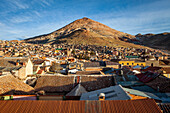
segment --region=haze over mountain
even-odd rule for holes
[[[111,46],[115,46],[134,47],[141,47],[138,45],[136,45],[132,43],[129,43],[129,40],[134,39],[135,39],[135,36],[125,33],[118,31],[109,27],[105,25],[95,21],[85,17],[81,19],[79,19],[71,23],[60,29],[48,34],[38,36],[31,38],[23,40],[28,43],[47,44],[57,44],[61,43],[74,44],[92,45]]]

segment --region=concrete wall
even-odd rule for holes
[[[18,73],[18,77],[21,79],[23,79],[27,77],[26,73],[26,69],[27,68],[23,67],[19,69]]]

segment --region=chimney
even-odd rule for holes
[[[159,92],[159,88],[160,89],[158,85],[157,87],[157,91]]]
[[[23,62],[23,66],[26,66],[26,64],[27,63]]]
[[[17,66],[19,66],[20,60],[17,60],[16,65]]]
[[[100,93],[99,98],[100,101],[105,100],[105,94],[104,93]]]
[[[19,62],[16,62],[16,66],[19,66]]]
[[[119,64],[119,69],[123,67],[121,66],[123,65]]]

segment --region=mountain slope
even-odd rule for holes
[[[51,33],[39,36],[33,37],[34,38],[25,39],[25,42],[32,43],[41,43],[56,44],[61,43],[76,44],[93,45],[112,46],[118,46],[135,47],[139,47],[139,45],[134,45],[136,44],[129,43],[124,40],[125,39],[129,40],[135,38],[135,36],[125,33],[118,31],[107,26],[98,22],[92,20],[88,18],[83,18],[75,21],[62,28]]]
[[[141,41],[139,42],[141,42],[146,46],[152,47],[153,48],[160,49],[169,50],[170,52],[170,33],[161,33],[159,34],[147,34],[143,35],[139,34],[135,36]]]

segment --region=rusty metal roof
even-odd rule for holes
[[[137,112],[157,113],[161,113],[161,111],[160,109],[154,100],[150,99],[145,99],[141,100],[120,100],[102,101],[52,101],[48,100],[48,101],[25,101],[19,100],[21,101],[16,100],[16,101],[11,100],[9,101],[0,101],[0,112],[5,113],[7,112],[14,113],[22,112],[27,113],[27,112],[32,113],[40,113],[44,112],[53,113],[53,112],[60,113],[101,113],[112,113],[116,112],[119,113],[134,112],[139,113]]]
[[[164,113],[169,113],[170,109],[170,103],[159,103],[158,105],[163,112]]]

